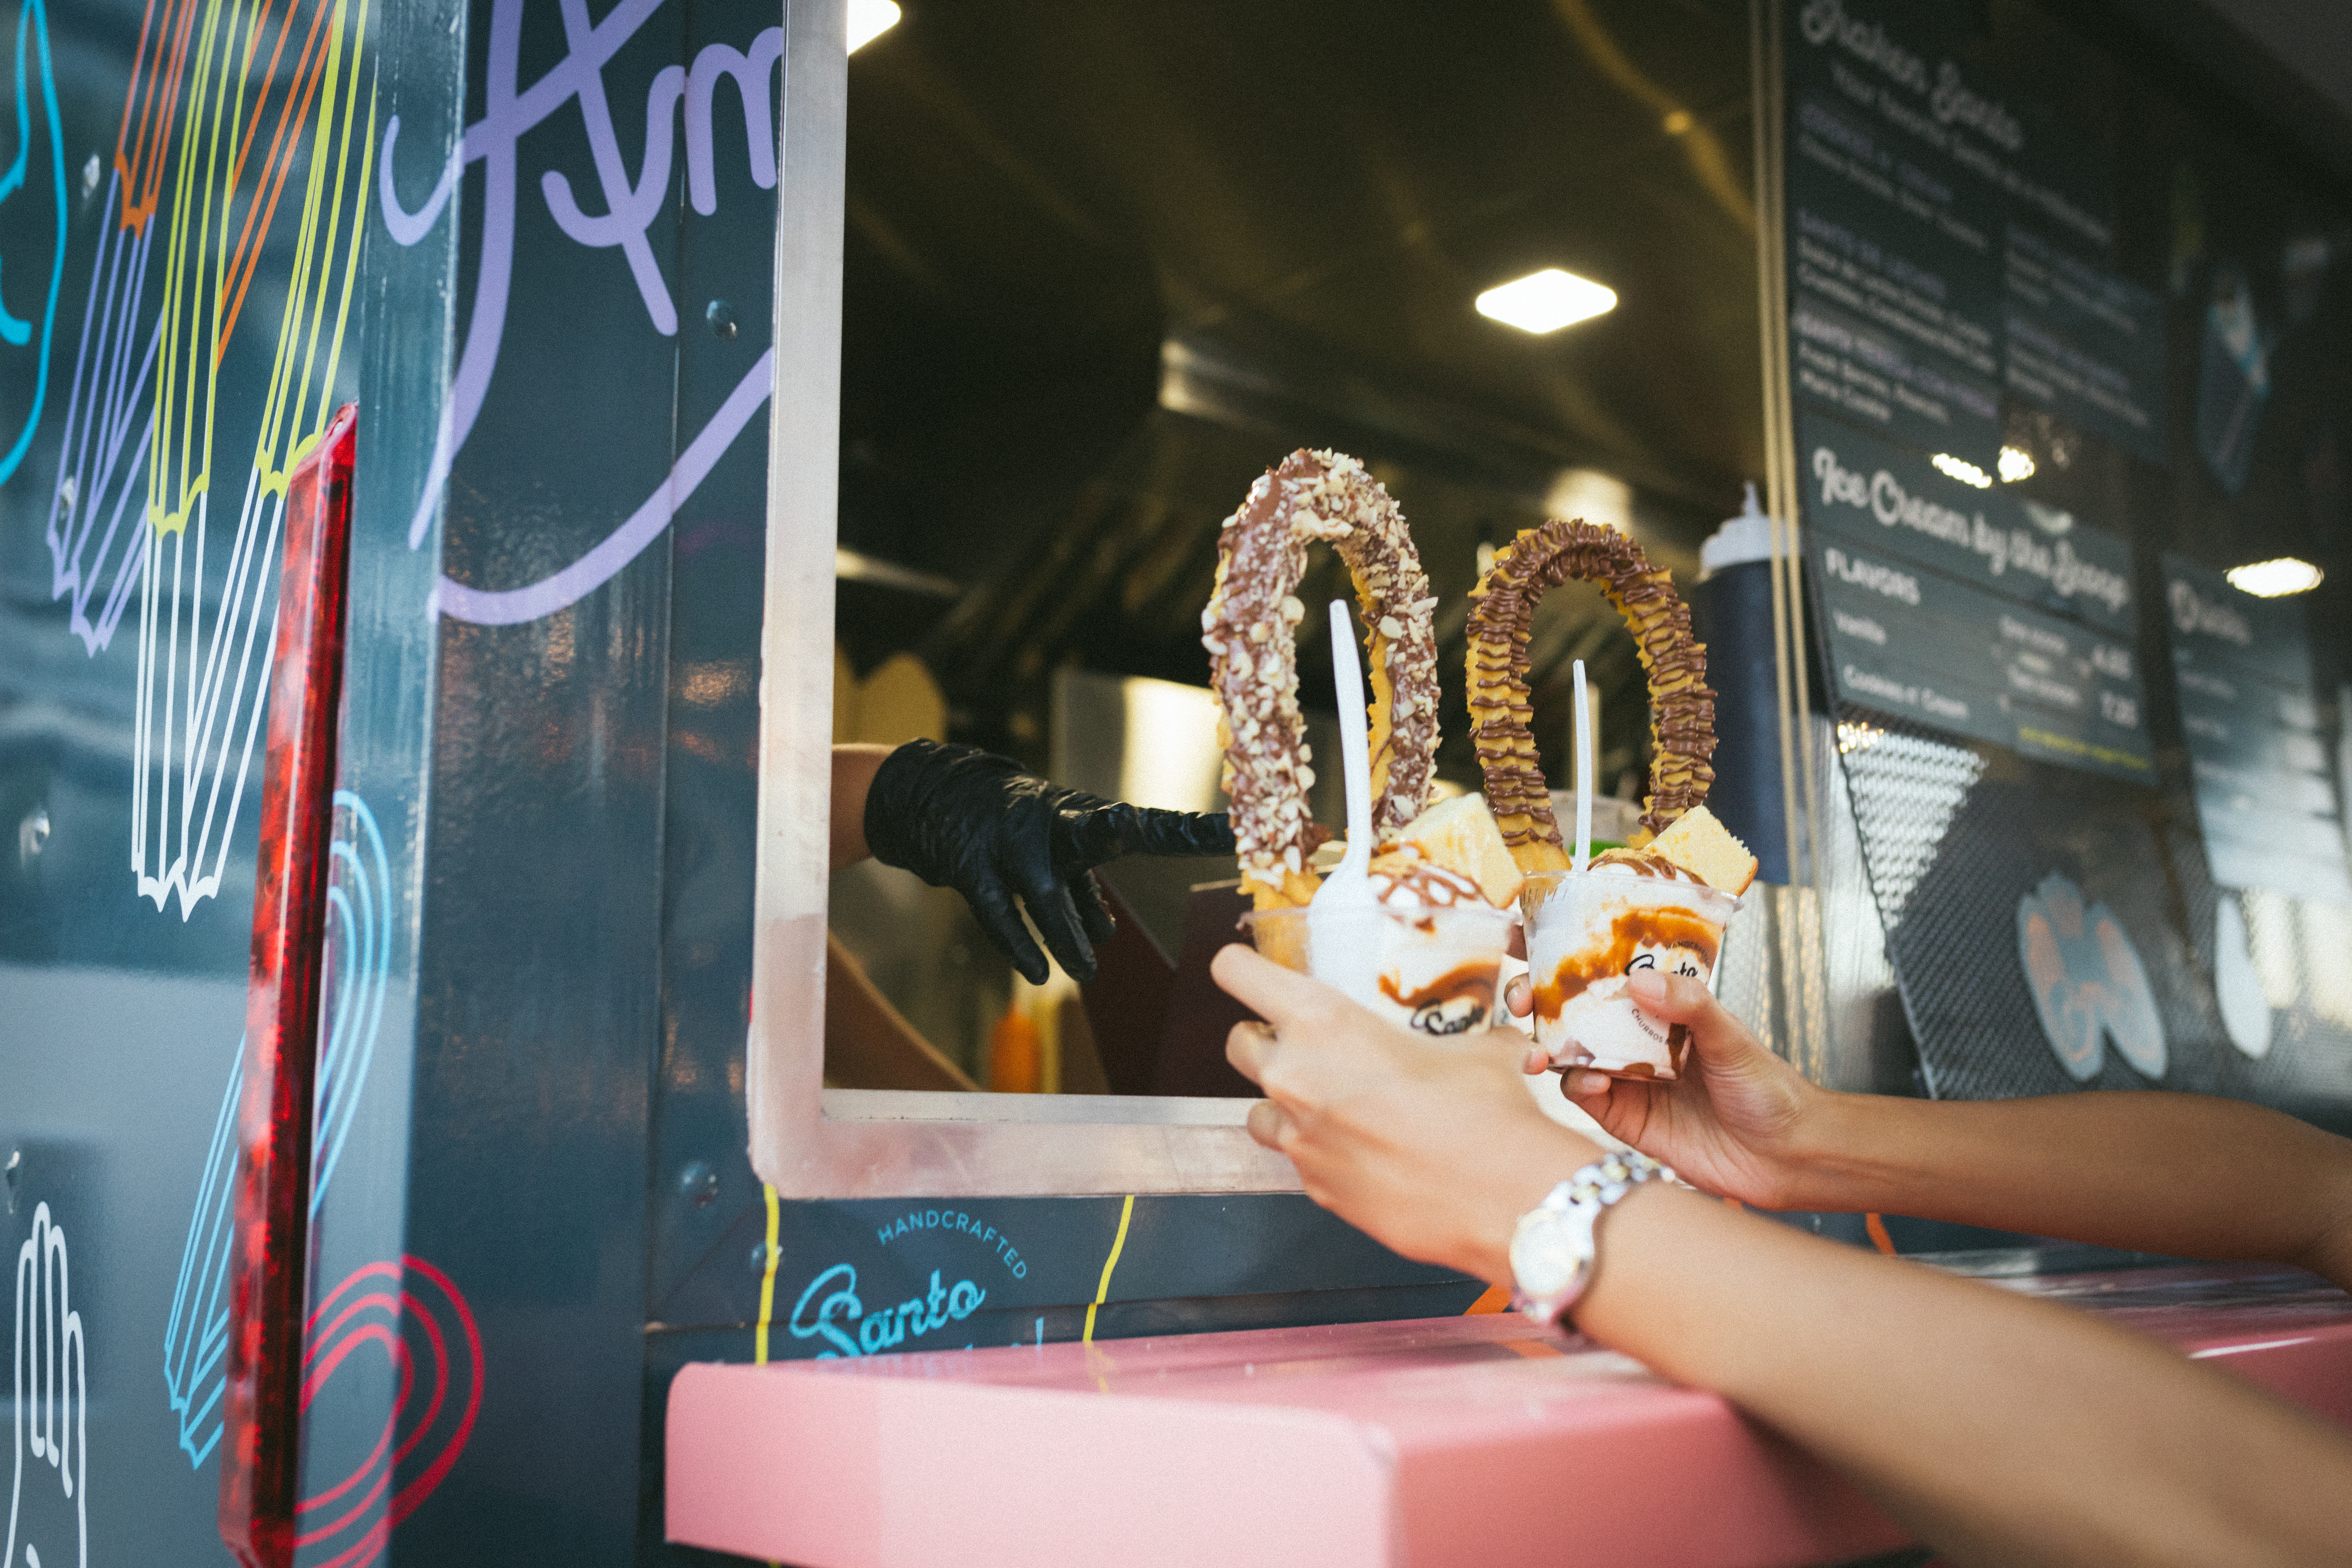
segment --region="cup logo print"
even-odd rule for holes
[[[1701,954],[1692,948],[1670,943],[1642,946],[1624,972],[1630,976],[1641,971],[1661,972],[1684,978],[1703,978],[1708,973]]]
[[[1385,975],[1381,981],[1382,992],[1412,1010],[1409,1026],[1415,1032],[1442,1037],[1472,1032],[1484,1026],[1494,1006],[1498,981],[1498,965],[1472,963],[1456,968],[1420,990],[1399,995]]]
[[[2068,1075],[2081,1083],[2095,1079],[2104,1064],[2105,1043],[2111,1040],[2126,1061],[2145,1078],[2161,1079],[2168,1060],[2164,1030],[2145,971],[2117,917],[2103,902],[2085,905],[2082,889],[2063,874],[2053,872],[2019,901],[2017,917],[2020,957],[2045,1037]]]
[[[5,1553],[0,1560],[8,1568],[87,1568],[88,1404],[85,1344],[81,1318],[71,1303],[67,1238],[44,1202],[35,1208],[31,1235],[16,1256],[12,1367],[13,1480]]]
[[[1491,995],[1475,992],[1466,992],[1423,1005],[1414,1012],[1410,1026],[1415,1031],[1441,1037],[1471,1032],[1484,1025],[1491,1006]]]

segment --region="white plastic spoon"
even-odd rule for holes
[[[1576,816],[1572,871],[1581,874],[1588,868],[1591,848],[1594,759],[1591,754],[1591,732],[1585,668],[1582,659],[1573,661],[1574,718],[1576,735]]]
[[[1330,603],[1332,654],[1340,733],[1347,815],[1347,837],[1344,856],[1319,886],[1309,905],[1310,967],[1317,977],[1362,997],[1376,982],[1379,943],[1367,927],[1381,908],[1369,879],[1372,837],[1367,709],[1362,673],[1349,610],[1344,599]]]

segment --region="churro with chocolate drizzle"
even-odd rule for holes
[[[1435,604],[1402,512],[1358,460],[1336,452],[1301,449],[1255,482],[1243,507],[1226,520],[1220,533],[1217,583],[1202,616],[1203,645],[1212,655],[1224,773],[1244,884],[1260,909],[1307,904],[1319,882],[1307,862],[1318,838],[1305,793],[1315,779],[1298,705],[1296,631],[1307,612],[1296,594],[1313,540],[1328,542],[1350,570],[1367,634],[1370,707],[1369,737],[1375,836],[1385,839],[1412,821],[1426,804],[1438,732],[1438,681],[1431,613]]]
[[[1665,570],[1653,565],[1636,542],[1614,529],[1556,518],[1522,532],[1499,552],[1475,589],[1466,629],[1470,732],[1484,773],[1486,799],[1517,864],[1527,872],[1568,868],[1569,862],[1528,723],[1532,711],[1528,678],[1528,646],[1532,613],[1545,592],[1570,577],[1593,582],[1602,589],[1632,630],[1649,683],[1652,732],[1651,791],[1641,821],[1653,835],[1703,801],[1713,780],[1715,692],[1706,685],[1705,647],[1692,637],[1689,613]]]

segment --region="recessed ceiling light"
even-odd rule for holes
[[[2032,477],[2037,470],[2037,465],[2030,453],[2016,447],[2004,446],[2000,450],[1998,463],[2000,479],[2006,483],[2014,482]]]
[[[1559,268],[1548,268],[1483,292],[1475,301],[1480,314],[1534,334],[1547,333],[1611,310],[1618,301],[1613,289]]]
[[[847,51],[853,53],[898,23],[901,18],[901,7],[892,0],[848,0],[846,21]]]
[[[1977,466],[1948,453],[1937,453],[1931,458],[1932,465],[1949,477],[1976,488],[1990,489],[1993,483],[1992,477]]]
[[[2309,591],[2319,584],[2324,575],[2320,566],[2289,556],[2230,569],[2225,574],[2231,584],[2251,595],[2266,598],[2290,595]]]

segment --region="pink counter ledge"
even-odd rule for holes
[[[1841,1479],[1706,1394],[1664,1384],[1622,1356],[1571,1344],[1510,1314],[783,1363],[688,1365],[674,1381],[667,1411],[667,1531],[671,1541],[809,1568],[928,1568],[940,1563],[1130,1568],[1607,1565],[1696,1568],[1835,1563],[1905,1545],[1907,1537]],[[2305,1275],[2252,1267],[2200,1266],[2001,1281],[2101,1311],[2341,1422],[2352,1424],[2352,1299]]]

